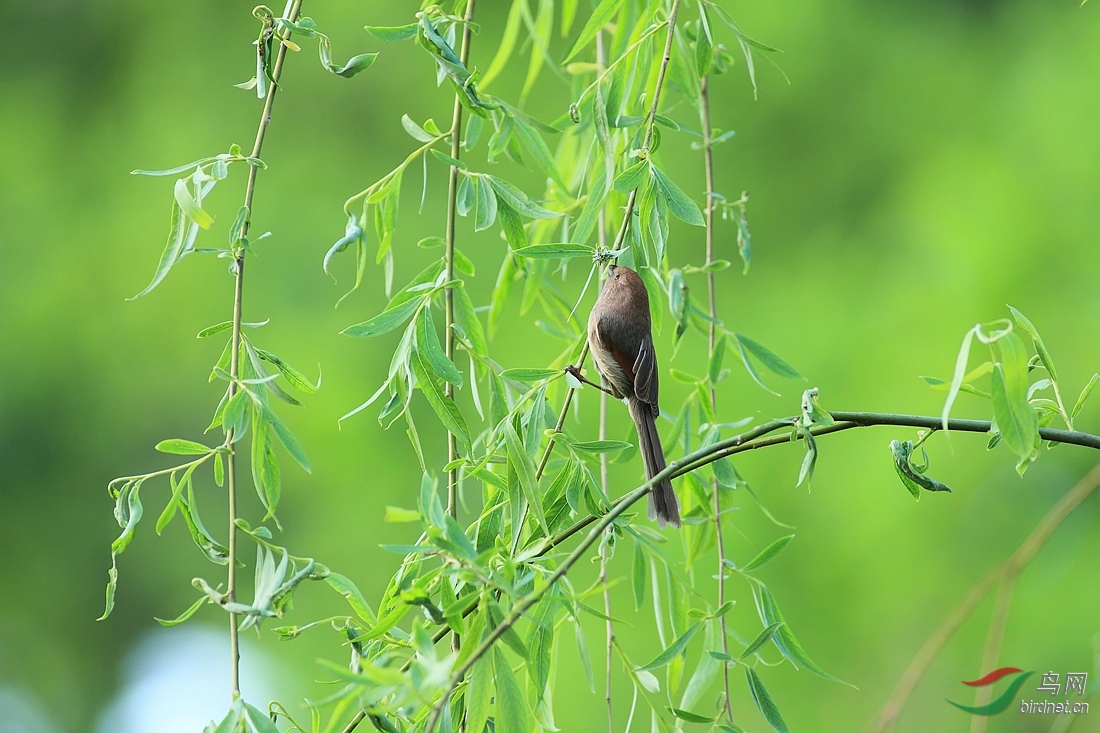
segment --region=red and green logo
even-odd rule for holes
[[[1025,671],[1014,667],[1004,667],[995,670],[976,680],[970,681],[963,680],[963,684],[973,687],[983,687],[991,685],[1006,677],[1015,675],[1015,678],[996,699],[985,705],[977,706],[969,706],[946,700],[952,705],[973,715],[990,716],[1001,713],[1011,705],[1016,695],[1026,680],[1032,675],[1033,671]]]

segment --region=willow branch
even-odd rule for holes
[[[705,185],[705,264],[709,265],[714,260],[714,173],[709,90],[709,76],[703,75],[700,84],[700,108],[703,142]],[[714,519],[717,549],[718,581],[717,606],[722,607],[725,602],[725,581],[726,573],[720,489],[716,476],[712,481]],[[707,278],[710,320],[708,332],[708,359],[713,362],[716,344],[717,312],[715,273],[708,270]],[[724,658],[721,662],[724,696],[724,707],[727,720],[732,723],[733,717],[730,699],[729,667]],[[726,615],[719,617],[723,653],[729,655]],[[712,411],[717,414],[716,387],[712,382],[709,392]]]
[[[231,345],[229,398],[233,397],[238,389],[244,278],[245,250],[241,248],[234,254],[235,277]],[[227,454],[229,536],[228,543],[228,570],[226,598],[230,604],[236,600],[237,531],[236,452],[232,450]],[[269,122],[288,46],[280,43],[272,72],[272,83],[269,87],[251,155],[259,159]],[[240,696],[239,672],[240,652],[238,633],[238,613],[230,611],[231,687],[234,700]],[[249,170],[244,199],[246,214],[241,233],[242,237],[247,235],[251,217],[251,212],[258,170],[258,166],[249,166]],[[288,19],[295,23],[300,12],[301,0],[295,0],[291,6]],[[235,439],[233,430],[229,430],[226,435],[225,446],[232,446]]]
[[[881,733],[894,723],[918,683],[947,642],[987,594],[1000,583],[1014,583],[1017,577],[1065,519],[1100,486],[1100,464],[1076,484],[1046,515],[1022,544],[1008,559],[977,582],[967,593],[963,600],[942,622],[925,643],[900,679],[894,691],[876,718],[868,727],[868,733]],[[1076,442],[1081,446],[1088,443]]]
[[[611,619],[611,607],[608,574],[608,548],[605,544],[605,550],[601,557],[600,576],[603,592],[606,640],[605,661],[605,700],[609,733],[614,733],[612,698],[612,657],[615,639],[613,623]],[[600,441],[607,440],[608,395],[605,391],[600,394],[599,430],[598,437]],[[606,60],[602,29],[596,33],[596,66],[598,75],[602,75],[606,66]],[[600,474],[601,486],[604,496],[609,495],[609,463],[607,453],[600,453]],[[598,213],[597,228],[598,244],[601,251],[606,250],[606,224],[605,207],[601,206]]]
[[[1008,616],[1016,584],[1017,576],[1009,576],[1005,574],[999,587],[988,631],[981,664],[981,670],[994,669],[1002,646]],[[975,707],[990,703],[992,687],[983,685],[975,690]],[[987,716],[976,715],[971,718],[970,733],[986,733],[988,720]]]
[[[448,202],[445,238],[445,256],[446,282],[453,282],[455,274],[455,255],[457,196],[459,169],[455,164],[449,167]],[[445,354],[453,362],[455,349],[453,289],[448,287],[445,291]],[[451,130],[451,157],[457,161],[461,155],[462,104],[457,93],[454,102]],[[475,0],[467,0],[460,53],[460,61],[465,66],[468,60]],[[453,517],[458,516],[456,499],[458,472],[457,467],[448,472],[447,512]],[[448,464],[454,463],[457,458],[457,437],[448,429]],[[445,396],[451,400],[454,395],[454,385],[448,381],[445,385]],[[471,379],[476,377],[471,373]]]

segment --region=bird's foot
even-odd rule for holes
[[[572,365],[568,365],[563,371],[572,376],[579,382],[589,385],[605,393],[614,397],[614,393],[610,390],[585,378],[581,373],[579,367]]]

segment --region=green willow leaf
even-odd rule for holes
[[[586,441],[574,442],[570,441],[569,445],[575,450],[586,453],[596,454],[613,453],[631,448],[632,444],[628,442],[611,440],[598,440],[596,441]]]
[[[613,186],[614,190],[624,194],[629,194],[630,191],[638,187],[644,180],[649,171],[649,160],[643,160],[628,168],[621,173],[614,179]]]
[[[478,176],[476,180],[477,188],[475,226],[475,231],[480,231],[488,228],[495,222],[497,215],[497,198],[490,183],[485,176]]]
[[[602,0],[594,10],[586,23],[568,55],[562,61],[563,65],[567,63],[588,46],[602,28],[609,23],[622,4],[622,0]]]
[[[488,355],[487,343],[482,325],[464,282],[454,289],[455,320],[468,339],[475,353],[483,357]]]
[[[305,453],[298,441],[285,424],[270,408],[265,406],[263,410],[263,418],[271,427],[276,437],[289,454],[307,473],[311,473],[311,466]]]
[[[740,333],[733,333],[734,339],[750,354],[769,370],[778,376],[790,379],[804,380],[806,378],[786,361],[762,344]]]
[[[214,223],[212,218],[192,195],[187,184],[189,179],[185,178],[176,180],[174,188],[174,195],[177,203],[185,216],[203,229],[208,229]]]
[[[216,541],[204,525],[199,514],[192,484],[187,482],[186,498],[181,495],[179,502],[179,509],[195,544],[212,563],[223,565],[228,564],[228,549]]]
[[[950,488],[916,470],[911,461],[911,456],[913,449],[912,441],[904,441],[892,440],[889,446],[896,470],[903,484],[918,501],[920,497],[920,489],[939,492],[951,492]]]
[[[118,577],[117,564],[117,556],[123,553],[132,540],[138,523],[142,517],[143,509],[139,495],[141,484],[140,480],[133,484],[127,483],[119,494],[116,503],[116,518],[124,529],[117,539],[112,542],[111,547],[112,565],[108,572],[109,577],[105,595],[106,600],[104,613],[96,620],[105,620],[113,610]]]
[[[512,56],[518,36],[521,22],[524,14],[528,11],[528,0],[513,0],[497,51],[487,69],[479,81],[479,86],[483,89],[505,69]]]
[[[668,664],[683,654],[688,644],[694,635],[699,630],[700,623],[697,622],[689,628],[667,648],[662,652],[648,664],[637,669],[648,671],[659,668]]]
[[[531,245],[512,250],[518,255],[529,258],[567,259],[581,257],[591,258],[595,253],[595,249],[587,245],[568,243],[548,243]]]
[[[772,640],[783,655],[797,667],[801,666],[820,677],[846,685],[852,685],[828,673],[810,658],[786,623],[770,590],[758,580],[752,584],[752,591],[760,619],[765,625],[782,624],[773,634]]]
[[[668,205],[669,211],[686,223],[698,226],[705,226],[705,221],[698,205],[689,197],[665,174],[655,166],[651,166],[656,182]]]
[[[641,609],[644,604],[645,598],[647,567],[647,559],[641,543],[635,539],[632,567],[632,588],[634,600],[634,606],[636,611]]]
[[[246,715],[255,733],[280,733],[274,722],[270,716],[247,702],[244,705]]]
[[[173,266],[180,258],[184,251],[186,228],[186,222],[178,202],[173,198],[170,228],[168,239],[152,280],[143,291],[129,299],[135,300],[148,294],[160,284]]]
[[[778,707],[768,692],[757,672],[752,667],[745,667],[747,682],[751,696],[758,709],[772,728],[779,733],[788,733],[788,728],[780,713]]]
[[[563,370],[557,369],[530,369],[516,368],[506,370],[500,373],[501,378],[530,384],[535,382],[560,376]]]
[[[377,623],[377,618],[362,593],[352,580],[342,575],[330,572],[325,578],[326,583],[346,599],[351,607],[361,619],[373,625]]]
[[[504,258],[491,298],[488,322],[490,338],[492,336],[503,314],[513,288],[517,267],[515,258],[508,253]]]
[[[420,388],[428,402],[435,412],[446,429],[455,435],[460,442],[469,445],[469,432],[464,419],[457,405],[448,397],[441,390],[431,374],[428,366],[424,364],[423,357],[418,351],[410,363]]]
[[[163,626],[169,627],[181,624],[190,618],[206,603],[210,600],[208,596],[204,595],[199,598],[187,609],[174,619],[168,620],[154,617],[156,621]]]
[[[754,558],[740,569],[746,572],[755,570],[765,565],[779,555],[793,539],[795,535],[790,535],[780,538],[771,543]]]
[[[483,733],[489,717],[490,706],[494,690],[493,677],[493,661],[491,657],[483,656],[475,662],[471,670],[466,696],[467,717],[466,726],[467,733]]]
[[[551,655],[555,637],[554,614],[557,607],[557,600],[552,598],[544,598],[532,614],[525,645],[530,653],[526,664],[530,680],[535,691],[537,699],[541,701],[546,694],[551,670]]]
[[[422,297],[405,301],[391,307],[382,313],[367,321],[351,326],[341,331],[342,334],[357,337],[372,337],[386,333],[402,325],[421,305],[424,299],[423,295]]]
[[[526,249],[528,241],[526,232],[518,212],[514,209],[503,199],[498,196],[497,200],[498,206],[498,213],[502,230],[509,245],[514,251]]]
[[[1071,418],[1076,418],[1083,409],[1085,404],[1089,398],[1097,383],[1100,382],[1100,374],[1095,373],[1083,389],[1071,413]]]
[[[500,198],[522,215],[534,219],[546,219],[560,217],[562,213],[549,210],[531,201],[523,191],[504,180],[490,175],[483,176],[490,184]]]
[[[430,307],[426,307],[421,310],[417,320],[416,341],[418,349],[426,358],[427,364],[436,376],[456,386],[462,387],[463,381],[461,373],[450,358],[446,354],[439,341],[437,333],[434,325]]]
[[[527,711],[523,693],[503,651],[499,649],[493,649],[493,669],[496,692],[496,704],[495,729],[496,733],[527,733]]]
[[[769,641],[773,635],[784,623],[778,622],[769,625],[764,629],[760,633],[746,648],[739,656],[738,659],[743,660],[755,653],[758,649]]]
[[[995,420],[1003,440],[1025,463],[1035,456],[1039,428],[1038,417],[1028,400],[1028,358],[1023,342],[1015,333],[1009,332],[993,343],[998,359],[994,366],[991,385],[991,398]]]
[[[320,386],[320,377],[316,386],[312,384],[304,375],[288,363],[276,355],[263,349],[255,348],[256,354],[262,359],[274,365],[286,380],[290,384],[303,393],[312,394],[316,392]]]
[[[388,42],[396,42],[409,40],[415,37],[418,28],[418,24],[414,23],[412,24],[392,27],[372,26],[365,26],[365,28],[371,35],[380,40]]]
[[[538,132],[519,118],[515,118],[514,134],[531,156],[540,170],[564,191],[568,191],[569,187],[563,178],[556,164],[552,153],[546,143]]]
[[[180,455],[199,455],[211,453],[214,449],[193,441],[182,439],[170,439],[159,442],[155,447],[155,450],[165,453]]]
[[[712,723],[716,716],[707,717],[699,714],[673,707],[668,707],[669,712],[675,717],[689,722],[698,723]]]
[[[506,421],[504,427],[504,434],[509,464],[515,472],[524,495],[535,514],[540,526],[548,536],[550,532],[542,502],[539,497],[534,465],[510,420]]]
[[[460,170],[467,170],[467,165],[463,162],[453,157],[433,148],[430,151],[435,157],[445,164],[459,169]]]
[[[1015,308],[1008,305],[1010,311],[1017,322],[1020,326],[1031,338],[1036,351],[1048,373],[1053,381],[1057,382],[1057,376],[1052,357],[1037,330],[1030,320]]]
[[[229,711],[226,716],[218,725],[212,733],[239,733],[243,725],[242,720],[244,713],[244,702],[243,698],[237,697],[233,702]]]

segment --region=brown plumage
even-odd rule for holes
[[[646,476],[649,480],[667,466],[656,424],[658,413],[658,369],[652,338],[648,293],[637,272],[625,267],[610,266],[607,280],[588,320],[588,343],[597,368],[616,398],[625,399],[639,435],[639,446],[645,465]],[[670,479],[666,478],[651,488],[648,507],[650,520],[656,519],[662,528],[667,524],[681,527],[678,503]]]

